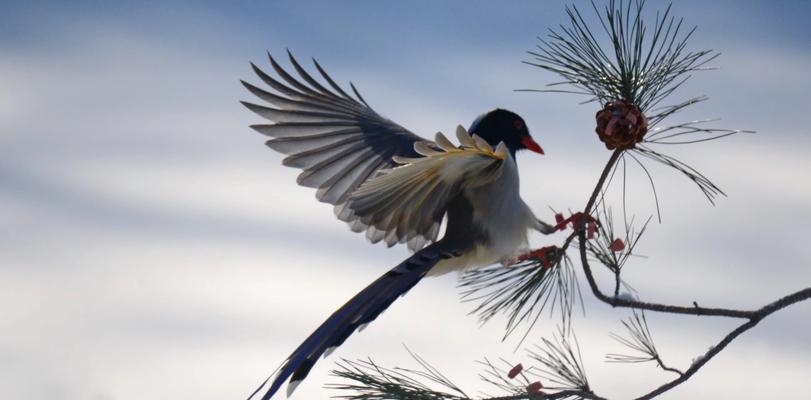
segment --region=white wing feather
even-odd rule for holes
[[[460,192],[492,182],[502,173],[502,164],[510,156],[505,144],[500,143],[495,150],[478,136],[471,137],[461,126],[456,130],[462,146],[456,147],[441,133],[437,134],[436,146],[421,141],[414,144],[414,149],[425,157],[417,158],[398,157],[394,160],[403,165],[389,170],[385,170],[359,187],[349,198],[347,206],[362,223],[378,230],[387,232],[386,241],[409,241],[419,237],[426,237],[426,233],[438,228],[437,222],[445,213],[448,203]]]

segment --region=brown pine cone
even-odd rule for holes
[[[606,147],[611,150],[619,149],[624,150],[631,149],[638,143],[642,141],[648,129],[648,121],[638,106],[621,100],[608,102],[603,109],[596,113],[596,118],[597,126],[595,130],[601,141],[605,143]]]

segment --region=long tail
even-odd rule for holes
[[[394,302],[399,296],[403,295],[421,280],[425,275],[439,260],[450,256],[436,250],[436,243],[419,251],[383,275],[357,294],[333,314],[304,341],[288,358],[280,368],[267,392],[263,395],[262,400],[268,400],[277,392],[287,378],[290,377],[287,392],[288,397],[299,383],[305,378],[320,356],[339,346],[358,328],[372,321]],[[252,398],[266,385],[267,379],[248,399]]]

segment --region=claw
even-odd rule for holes
[[[518,257],[519,262],[533,259],[539,261],[543,267],[547,268],[551,267],[553,263],[557,261],[560,249],[556,246],[552,245],[533,250]]]
[[[575,231],[586,229],[588,238],[591,239],[594,237],[600,222],[590,215],[585,214],[581,212],[576,212],[568,218],[563,218],[562,214],[556,214],[555,218],[556,218],[557,225],[555,226],[556,230],[565,230],[570,223]]]

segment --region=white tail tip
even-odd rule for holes
[[[333,353],[337,348],[337,346],[332,346],[334,347],[330,347],[324,351],[323,355],[323,359],[325,359]]]
[[[298,386],[298,385],[303,381],[300,380],[296,381],[291,381],[288,385],[286,391],[286,396],[289,398]]]

